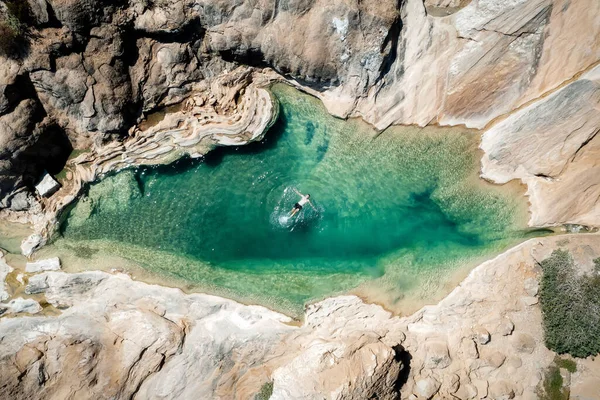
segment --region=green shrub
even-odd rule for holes
[[[271,396],[273,392],[273,382],[268,382],[264,384],[263,384],[259,393],[255,396],[255,400],[268,400]]]
[[[573,259],[567,251],[561,250],[555,250],[550,257],[541,262],[543,273],[540,288],[540,299],[542,311],[546,346],[550,349],[560,354],[568,353],[576,357],[585,357],[600,353],[600,276],[581,276],[575,272]]]

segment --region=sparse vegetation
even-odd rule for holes
[[[563,379],[560,373],[560,369],[555,365],[551,365],[547,370],[545,374],[541,389],[538,394],[540,400],[569,400],[569,389],[564,387],[563,386]]]
[[[23,0],[5,0],[5,4],[7,12],[0,18],[0,55],[8,56],[12,57],[21,53],[27,44],[26,36],[27,30],[32,22],[31,12],[28,3]]]
[[[565,369],[571,373],[573,373],[577,371],[577,366],[576,362],[570,359],[565,359],[557,356],[554,361],[555,364],[560,368],[561,368]]]
[[[567,251],[561,250],[555,250],[552,255],[541,263],[543,274],[540,289],[540,296],[545,334],[545,343],[548,348],[560,354],[568,353],[573,356],[582,358],[600,353],[600,277],[595,272],[592,276],[579,274],[575,271],[573,259]]]
[[[576,364],[573,360],[561,358],[558,355],[554,360],[553,364],[546,370],[543,381],[538,389],[538,395],[541,400],[568,400],[570,393],[569,387],[565,383],[560,371],[560,369],[565,369],[571,373],[576,372]]]
[[[268,382],[264,384],[263,384],[259,393],[255,395],[255,400],[268,400],[271,396],[273,392],[273,382]]]

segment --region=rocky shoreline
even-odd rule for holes
[[[414,399],[445,398],[536,399],[544,372],[556,355],[544,347],[538,295],[539,262],[557,247],[569,250],[583,271],[600,255],[600,236],[579,234],[532,239],[475,268],[455,290],[437,305],[427,306],[411,316],[398,318],[376,305],[365,304],[355,296],[334,297],[308,306],[302,325],[296,327],[288,317],[259,306],[248,306],[214,296],[184,293],[179,290],[138,282],[121,273],[87,272],[72,274],[54,272],[24,273],[22,298],[15,299],[23,312],[35,314],[27,318],[3,318],[0,322],[0,345],[1,395],[15,399],[36,398],[194,398],[252,399],[264,385],[272,385],[272,399],[295,399],[318,398],[326,393],[329,398],[390,398]],[[590,388],[598,383],[593,360],[577,360],[577,373],[568,376],[572,398],[594,398]],[[10,273],[3,262],[5,274]]]
[[[531,209],[530,226],[554,226],[563,224],[600,225],[600,176],[597,165],[600,88],[600,3],[563,0],[501,1],[394,0],[351,3],[344,1],[237,2],[235,6],[214,0],[145,1],[27,0],[30,10],[25,54],[0,54],[0,218],[33,224],[36,234],[26,241],[23,253],[29,256],[52,234],[61,208],[75,199],[85,183],[129,165],[166,162],[184,154],[197,158],[216,145],[236,145],[258,139],[277,115],[271,97],[261,86],[282,78],[321,98],[333,115],[362,118],[380,129],[395,124],[463,125],[483,129],[482,177],[498,183],[519,179],[527,185]],[[290,318],[261,307],[242,305],[229,300],[136,282],[123,274],[31,272],[0,259],[2,315],[0,322],[0,396],[8,398],[198,398],[251,399],[261,392],[272,392],[270,399],[431,399],[533,399],[555,354],[544,347],[537,287],[540,261],[557,248],[569,249],[584,272],[600,254],[600,237],[594,234],[534,238],[475,268],[465,280],[443,301],[402,319],[352,296],[336,297],[308,306],[302,326],[290,324]],[[597,399],[600,378],[596,359],[577,360],[577,373],[560,370],[574,399]],[[33,189],[43,170],[53,171],[57,159],[65,161],[72,149],[91,150],[68,162],[70,178],[50,199],[35,195]],[[182,107],[150,124],[149,116],[178,104]],[[8,1],[0,1],[0,16],[9,15]]]
[[[78,197],[86,185],[109,173],[133,166],[167,164],[185,156],[193,158],[201,157],[217,146],[243,145],[261,139],[277,118],[278,108],[276,101],[265,86],[278,79],[277,75],[248,68],[239,68],[234,71],[220,75],[211,83],[210,87],[190,95],[179,111],[165,113],[160,121],[143,129],[143,123],[131,129],[127,138],[122,141],[93,146],[90,150],[69,161],[66,166],[67,174],[59,190],[48,198],[42,198],[39,205],[26,212],[15,212],[8,209],[0,210],[0,217],[10,221],[30,223],[35,232],[23,242],[22,251],[25,256],[29,257],[49,240],[57,228],[61,212]]]

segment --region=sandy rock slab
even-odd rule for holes
[[[49,304],[63,313],[56,317],[9,318],[0,320],[0,398],[25,399],[31,398],[128,399],[133,397],[147,399],[194,399],[198,398],[251,399],[266,384],[274,384],[273,398],[314,398],[320,393],[332,393],[332,398],[345,398],[346,393],[354,393],[356,398],[364,398],[365,394],[391,398],[402,364],[396,357],[403,349],[398,345],[403,336],[397,333],[389,335],[387,328],[379,323],[391,319],[391,314],[376,306],[364,304],[354,296],[332,299],[319,304],[307,316],[307,323],[301,327],[290,325],[290,318],[262,307],[244,305],[217,297],[198,294],[187,295],[178,290],[133,281],[127,276],[93,272],[70,274],[59,272],[46,272],[30,277],[25,293],[32,295],[44,295]]]
[[[600,130],[600,65],[578,79],[554,93],[513,114],[484,133],[481,146],[485,153],[482,160],[482,177],[502,184],[513,179],[519,179],[528,185],[527,194],[531,203],[531,214],[530,225],[543,226],[567,223],[590,225],[600,225],[600,166],[598,162],[600,151],[600,139],[597,135]]]

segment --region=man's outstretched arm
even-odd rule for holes
[[[313,208],[314,211],[318,212],[317,208],[313,205],[311,201],[308,201],[309,205]]]

